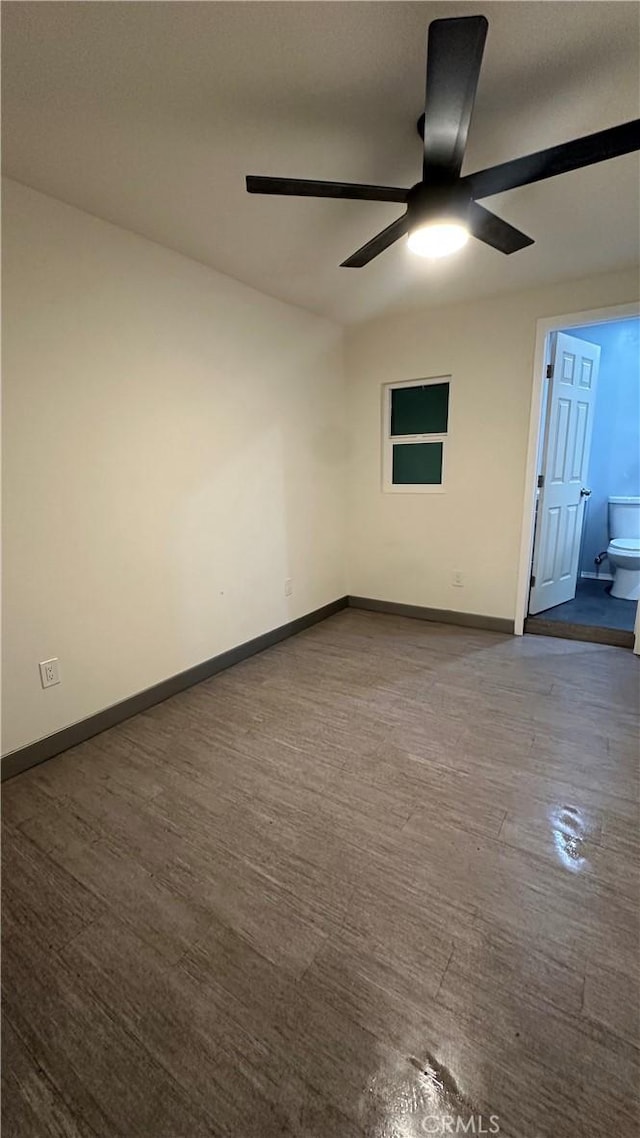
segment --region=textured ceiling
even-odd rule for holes
[[[450,260],[428,263],[410,255],[403,240],[361,271],[340,269],[338,263],[402,211],[397,205],[249,196],[244,189],[245,173],[411,185],[420,174],[420,143],[414,126],[424,99],[426,31],[436,17],[482,13],[489,18],[489,34],[463,174],[638,116],[640,6],[625,2],[406,3],[377,3],[4,2],[3,7],[3,167],[7,175],[188,255],[265,292],[347,323],[382,312],[438,303],[612,269],[638,260],[639,168],[636,154],[486,200],[486,205],[535,238],[536,244],[508,258],[474,241]]]

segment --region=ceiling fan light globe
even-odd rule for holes
[[[450,255],[463,247],[469,239],[469,229],[459,221],[434,221],[415,227],[408,236],[408,248],[416,255],[429,258],[439,258]]]

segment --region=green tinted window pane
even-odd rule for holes
[[[396,485],[402,484],[409,485],[438,485],[442,483],[442,464],[443,446],[442,442],[432,442],[428,443],[402,444],[393,444],[393,471],[392,482]]]
[[[449,383],[440,383],[421,386],[391,389],[391,435],[428,434],[441,434],[447,432],[448,418]]]

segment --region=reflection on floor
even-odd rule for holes
[[[636,602],[618,599],[610,596],[605,590],[612,582],[592,580],[580,580],[577,585],[576,595],[574,599],[536,615],[547,620],[622,630],[632,631],[634,627],[636,608]]]

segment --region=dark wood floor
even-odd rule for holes
[[[3,1138],[45,1136],[84,1138],[273,1138],[406,1138],[451,1132],[447,1117],[494,1127],[514,1138],[628,1138],[637,1133],[638,1039],[638,659],[622,649],[534,637],[517,638],[349,610],[4,785]]]

